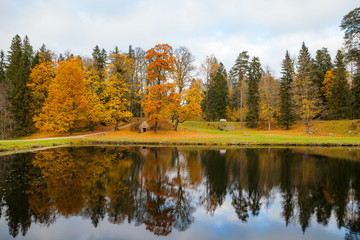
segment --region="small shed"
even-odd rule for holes
[[[144,133],[145,132],[149,129],[150,129],[150,125],[145,121],[144,121],[139,125],[139,129],[140,133]]]

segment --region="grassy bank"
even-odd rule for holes
[[[343,121],[314,121],[311,125],[311,129],[314,134],[309,134],[305,133],[305,127],[301,124],[294,125],[290,130],[284,130],[280,128],[274,128],[270,131],[263,129],[255,129],[241,128],[239,123],[230,123],[186,122],[179,127],[179,131],[165,130],[161,130],[156,134],[151,131],[141,134],[135,131],[131,131],[129,127],[115,132],[111,132],[101,135],[72,139],[62,139],[40,140],[33,139],[47,136],[37,134],[26,139],[21,139],[14,141],[0,141],[0,150],[14,150],[73,144],[73,145],[88,144],[101,144],[154,145],[211,145],[226,146],[249,145],[298,146],[360,146],[360,122],[356,120],[345,120]]]

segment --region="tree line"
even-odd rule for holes
[[[243,128],[245,124],[254,128],[265,123],[270,131],[272,121],[288,129],[297,121],[302,120],[306,127],[306,131],[310,133],[309,122],[313,119],[339,119],[360,118],[360,51],[359,36],[360,8],[356,8],[344,16],[340,26],[345,32],[345,48],[339,49],[333,61],[326,47],[317,50],[315,58],[311,57],[308,47],[303,43],[297,57],[292,56],[287,50],[283,60],[280,80],[276,79],[269,66],[262,66],[259,57],[250,57],[247,51],[242,51],[229,71],[212,55],[207,56],[198,68],[194,64],[195,58],[187,47],[181,47],[174,49],[167,44],[159,44],[146,51],[139,47],[134,48],[130,45],[127,51],[121,52],[117,47],[108,52],[98,46],[94,47],[91,58],[76,56],[69,52],[57,55],[43,45],[39,50],[34,51],[27,36],[22,39],[17,35],[13,38],[8,53],[0,52],[0,125],[2,138],[27,135],[37,130],[48,132],[61,133],[84,129],[94,129],[97,125],[114,124],[117,130],[119,122],[126,121],[133,117],[146,118],[156,132],[166,120],[172,120],[175,131],[179,123],[188,120],[198,120],[217,121],[223,118],[232,121],[240,121]]]

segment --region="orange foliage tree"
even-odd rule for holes
[[[145,57],[150,63],[147,69],[148,75],[147,77],[151,85],[153,85],[150,89],[150,91],[142,105],[143,106],[143,110],[149,124],[154,124],[155,129],[155,133],[157,133],[158,125],[159,121],[169,118],[170,110],[170,105],[176,103],[174,102],[179,101],[179,97],[175,92],[175,85],[167,82],[167,76],[172,73],[173,73],[174,69],[175,57],[173,56],[173,52],[172,47],[167,44],[158,44],[153,48],[149,49]]]
[[[55,75],[56,63],[52,58],[51,53],[47,51],[43,53],[38,53],[39,58],[39,62],[31,71],[30,76],[31,82],[27,85],[31,90],[32,100],[31,106],[33,110],[35,115],[37,115],[41,112],[41,108],[42,108],[48,95],[49,86],[52,80],[54,79]]]
[[[53,81],[49,85],[49,92],[44,105],[40,114],[34,117],[35,125],[40,131],[62,133],[68,132],[72,133],[75,127],[82,127],[86,125],[90,114],[97,114],[92,112],[89,106],[89,98],[85,86],[81,60],[77,58],[71,58],[60,63],[56,71],[56,76]]]

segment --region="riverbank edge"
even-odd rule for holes
[[[11,145],[12,141],[0,141],[0,154],[4,155],[23,152],[39,151],[44,149],[68,146],[132,146],[167,147],[185,146],[192,147],[197,147],[201,146],[208,147],[353,147],[357,148],[360,147],[360,141],[355,143],[341,142],[268,142],[222,141],[198,141],[200,140],[192,141],[173,141],[164,139],[163,141],[159,140],[155,141],[123,140],[111,139],[103,139],[80,138],[76,139],[60,139],[43,141],[34,139],[34,141],[23,141],[19,140],[12,142],[16,145]]]

